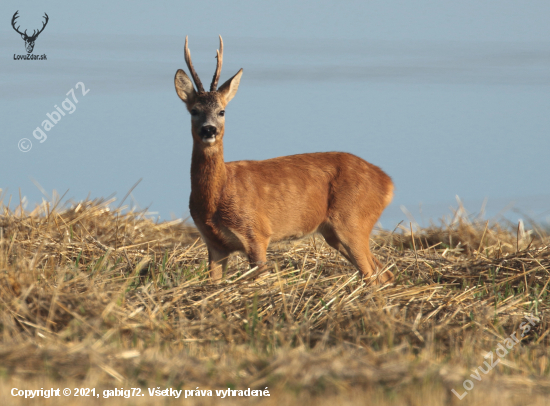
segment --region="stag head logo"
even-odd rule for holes
[[[18,15],[18,10],[17,12],[13,15],[12,22],[12,26],[17,33],[19,33],[25,42],[26,50],[28,54],[32,53],[34,46],[36,40],[38,36],[44,29],[47,24],[49,19],[48,14],[44,13],[45,22],[43,23],[43,27],[37,31],[33,29],[33,34],[29,36],[26,29],[24,32],[19,31],[19,25],[16,29],[15,23],[16,25],[16,20],[19,16]]]

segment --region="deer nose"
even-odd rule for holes
[[[215,126],[210,125],[206,125],[202,127],[201,128],[200,132],[202,137],[209,137],[215,135],[216,135],[217,129]]]

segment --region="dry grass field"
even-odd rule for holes
[[[208,252],[193,228],[179,221],[155,223],[143,214],[121,210],[111,201],[96,200],[64,205],[47,201],[30,213],[15,204],[4,200],[0,207],[0,405],[143,405],[147,404],[378,405],[550,405],[549,319],[550,241],[548,231],[531,224],[528,231],[458,214],[446,223],[420,230],[403,223],[394,230],[374,232],[372,243],[374,255],[397,276],[395,286],[372,287],[362,281],[349,263],[317,237],[271,246],[268,254],[272,273],[257,280],[243,278],[249,267],[243,256],[232,256],[226,281],[210,284],[205,266]],[[13,388],[18,390],[94,388],[96,396],[27,399],[10,395]],[[144,396],[103,398],[104,390],[139,388]],[[182,390],[180,398],[149,396],[149,388]],[[238,396],[238,390],[262,390],[267,387],[270,396]],[[235,390],[235,396],[217,397],[216,390]],[[212,392],[212,396],[196,396],[195,389]],[[492,350],[494,369],[489,358],[483,357]],[[185,390],[195,394],[185,400]]]

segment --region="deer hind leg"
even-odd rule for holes
[[[361,247],[351,238],[342,238],[342,236],[338,234],[336,230],[329,226],[326,226],[320,231],[327,243],[338,251],[351,263],[360,271],[363,276],[370,277],[373,273],[373,268],[372,264],[368,259],[368,254],[366,255],[360,249],[356,249],[356,247]]]
[[[363,240],[362,242],[362,246],[365,252],[371,267],[377,275],[376,281],[382,284],[389,283],[393,283],[395,280],[393,273],[389,270],[383,271],[384,266],[382,264],[372,253],[370,249],[370,235],[375,224],[382,212],[375,214],[365,223],[366,227],[362,231]]]
[[[350,230],[349,226],[343,225],[340,227],[335,226],[331,229],[321,231],[328,244],[335,248],[340,252],[360,271],[364,278],[370,278],[377,273],[382,271],[383,266],[371,253],[369,244],[370,240],[370,234],[376,220],[371,218],[366,221],[360,229]],[[379,284],[390,283],[394,281],[393,275],[390,271],[386,271],[373,279],[373,284]]]
[[[369,240],[367,237],[365,245],[361,247],[366,254],[366,258],[373,273],[369,274],[368,276],[375,274],[377,275],[374,281],[374,284],[394,283],[394,275],[388,270],[382,273],[383,266],[377,258],[371,253],[369,245]]]
[[[325,226],[319,230],[323,236],[328,245],[337,250],[341,254],[351,263],[357,268],[358,268],[356,264],[354,259],[349,255],[348,250],[342,243],[331,226]]]

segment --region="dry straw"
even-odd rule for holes
[[[96,200],[73,203],[45,202],[30,213],[18,206],[12,211],[4,201],[0,217],[0,374],[8,382],[78,382],[80,386],[173,387],[195,389],[270,387],[272,396],[335,396],[352,391],[366,391],[376,398],[381,387],[401,394],[422,393],[428,397],[446,397],[454,387],[457,391],[470,370],[485,361],[482,356],[518,328],[524,314],[536,314],[541,320],[522,341],[520,350],[516,350],[481,384],[483,393],[506,381],[509,388],[544,395],[550,390],[548,345],[550,328],[546,315],[549,303],[550,237],[534,224],[531,232],[460,215],[449,222],[423,229],[401,225],[392,232],[378,231],[372,240],[373,252],[398,279],[394,286],[373,287],[364,282],[349,263],[317,237],[271,247],[268,256],[273,272],[251,281],[247,277],[248,265],[243,256],[232,256],[226,280],[219,284],[209,283],[205,261],[208,253],[194,228],[180,221],[154,222],[144,213],[113,207],[113,201]]]

